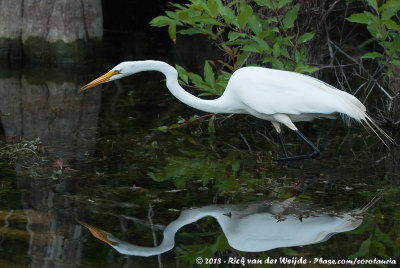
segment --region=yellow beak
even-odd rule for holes
[[[117,74],[119,74],[119,71],[115,70],[111,70],[102,76],[94,80],[86,85],[79,90],[82,91],[83,91],[89,88],[91,88],[98,85],[106,82],[110,80],[111,77]]]
[[[100,229],[89,224],[79,221],[78,221],[81,225],[85,226],[91,232],[93,236],[106,243],[110,245],[116,245],[119,243],[110,240],[109,241],[107,233]]]

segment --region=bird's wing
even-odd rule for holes
[[[320,113],[325,114],[329,114],[337,112],[343,113],[346,109],[346,101],[343,100],[343,96],[348,95],[359,103],[357,99],[346,93],[330,86],[323,82],[308,76],[296,73],[256,67],[248,67],[237,70],[233,75],[228,85],[241,103],[246,107],[263,114],[274,114],[278,113],[289,114],[298,114],[311,113],[316,114]]]

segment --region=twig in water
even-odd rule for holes
[[[156,248],[157,244],[157,239],[154,230],[153,225],[152,218],[154,215],[153,206],[150,202],[149,206],[148,217],[148,219],[151,227],[153,239],[154,245]],[[158,255],[158,261],[159,267],[163,267],[161,259],[161,255]]]
[[[268,142],[269,143],[275,145],[273,146],[278,146],[276,142],[275,142],[264,134],[257,130],[256,133],[260,135],[265,138]]]
[[[246,139],[242,133],[240,133],[241,138],[243,139],[248,148],[250,154],[252,154],[253,153],[251,148],[249,144]]]

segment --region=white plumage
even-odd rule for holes
[[[119,79],[125,76],[144,71],[160,71],[166,76],[168,88],[174,96],[184,103],[194,108],[211,113],[237,113],[250,114],[261,119],[271,121],[280,136],[286,157],[277,160],[290,160],[314,157],[319,154],[318,148],[307,139],[296,127],[292,122],[309,121],[319,117],[326,118],[333,118],[336,113],[345,115],[365,124],[387,145],[383,138],[393,143],[393,140],[367,115],[365,106],[355,97],[324,82],[309,76],[293,72],[277,70],[260,67],[244,67],[233,73],[222,96],[214,100],[207,100],[201,99],[185,91],[178,83],[178,73],[175,68],[164,62],[148,60],[144,61],[123,62],[116,66],[108,73],[93,81],[80,90],[83,90],[108,81]],[[281,132],[280,123],[293,130],[313,148],[314,152],[308,155],[288,156]]]
[[[292,120],[292,115],[309,114],[320,114],[321,116],[334,113],[345,113],[357,120],[361,120],[358,110],[365,112],[365,108],[361,102],[353,96],[345,92],[336,89],[312,77],[292,72],[275,70],[266,68],[256,67],[246,67],[240,69],[233,74],[227,86],[227,92],[234,92],[238,99],[240,99],[247,109],[252,110],[264,115],[283,114],[287,114]]]

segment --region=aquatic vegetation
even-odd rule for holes
[[[19,141],[15,139],[10,143],[4,143],[0,141],[0,158],[8,159],[11,163],[15,163],[18,160],[27,160],[36,159],[36,160],[40,158],[38,154],[42,151],[42,143],[40,139],[41,138],[37,138],[33,140],[21,139]]]
[[[253,1],[257,4],[250,5],[245,1],[232,1],[227,4],[220,0],[192,0],[187,5],[173,4],[175,11],[166,11],[166,16],[160,16],[153,19],[150,24],[156,27],[167,27],[171,39],[176,42],[177,34],[186,35],[206,35],[216,46],[220,50],[225,52],[228,57],[214,61],[206,61],[204,65],[204,80],[200,75],[186,71],[181,65],[177,67],[182,84],[199,90],[202,95],[221,95],[226,86],[232,72],[240,68],[244,63],[268,65],[275,69],[296,71],[302,73],[315,71],[319,69],[306,64],[307,60],[307,49],[305,44],[314,37],[314,32],[298,32],[295,26],[300,4],[293,4],[291,0],[269,1]],[[266,8],[273,14],[272,18],[262,15]],[[213,69],[217,70],[216,74]]]

